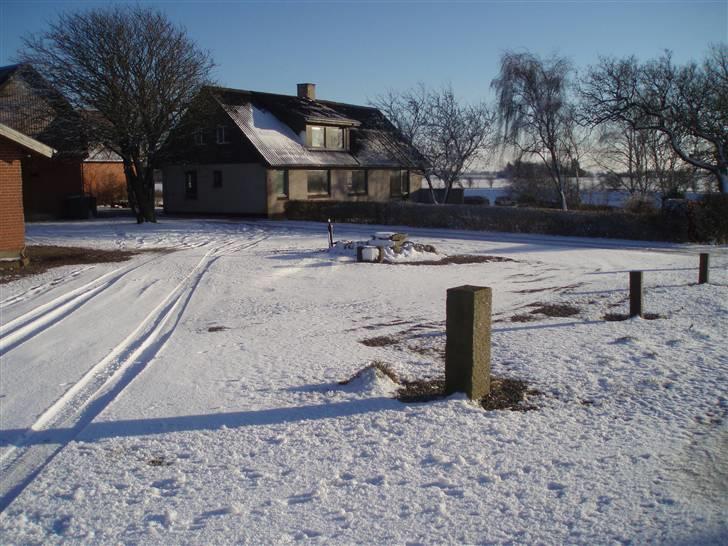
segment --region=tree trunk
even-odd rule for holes
[[[435,192],[431,179],[430,175],[425,174],[424,176],[428,184],[429,189],[433,204],[439,204]]]

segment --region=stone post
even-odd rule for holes
[[[704,284],[709,282],[709,253],[700,253],[699,272],[699,277],[698,284]]]
[[[642,284],[643,275],[643,271],[630,271],[630,317],[638,316],[642,317],[643,309],[642,302],[643,304],[643,282]]]
[[[470,399],[480,399],[490,393],[491,327],[492,293],[491,288],[466,285],[447,290],[446,316],[446,392],[450,394],[456,392],[465,392]]]

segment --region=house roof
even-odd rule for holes
[[[0,136],[27,150],[38,154],[48,158],[52,157],[56,151],[52,148],[40,142],[1,123],[0,124]]]
[[[0,67],[0,122],[14,129],[62,152],[77,154],[85,153],[84,139],[81,133],[79,117],[65,97],[51,86],[34,68],[26,63]]]
[[[392,124],[375,108],[283,95],[225,88],[210,87],[211,94],[271,167],[364,167],[418,168],[424,163],[419,153],[405,143]],[[305,140],[301,132],[306,123],[316,123],[350,128],[350,149],[346,151],[312,150],[305,146]]]

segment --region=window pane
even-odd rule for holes
[[[274,170],[276,171],[271,171],[271,175],[273,183],[273,190],[277,196],[288,196],[288,187],[287,180],[286,171],[282,170]]]
[[[328,171],[324,170],[307,171],[307,178],[308,194],[329,194],[328,181]]]
[[[185,173],[185,192],[187,198],[196,199],[197,197],[197,179],[195,171],[189,171]]]
[[[357,170],[352,172],[351,179],[351,187],[350,189],[351,193],[363,194],[367,194],[367,185],[366,170]]]
[[[405,170],[400,170],[396,171],[390,171],[390,196],[400,196],[409,194],[409,172]]]
[[[217,171],[213,171],[213,187],[218,188],[222,187],[223,184],[222,179],[222,171],[215,170]]]
[[[390,171],[390,196],[398,196],[402,195],[401,178],[401,171]]]
[[[326,148],[333,149],[343,149],[343,131],[341,128],[331,127],[326,127]]]
[[[313,147],[324,148],[325,142],[324,127],[318,126],[311,126],[311,146]]]

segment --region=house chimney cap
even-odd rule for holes
[[[300,98],[306,98],[311,100],[315,100],[315,92],[316,84],[312,83],[298,83],[297,86],[297,96]]]

